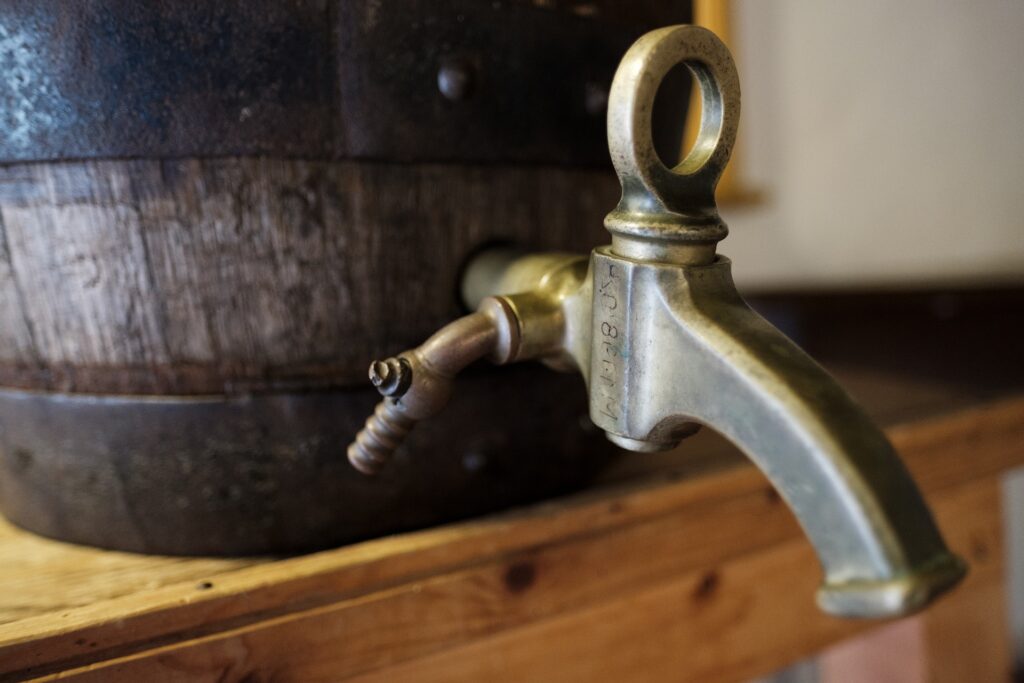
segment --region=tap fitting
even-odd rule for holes
[[[536,358],[559,370],[580,372],[589,393],[591,419],[615,443],[628,450],[657,451],[671,448],[702,424],[715,429],[741,448],[765,474],[791,508],[816,550],[825,576],[817,599],[822,610],[844,617],[893,617],[916,611],[960,581],[966,565],[948,550],[921,495],[883,433],[825,370],[745,304],[734,286],[729,258],[716,254],[716,244],[728,233],[715,204],[714,189],[732,150],[739,116],[739,83],[729,51],[710,31],[690,25],[656,30],[640,38],[626,54],[613,80],[608,107],[608,146],[622,186],[622,199],[605,219],[612,245],[595,249],[589,258],[562,254],[525,256],[507,252],[482,254],[467,271],[463,292],[477,312],[448,325],[419,347],[371,366],[371,379],[385,397],[348,451],[350,460],[364,473],[379,470],[418,420],[434,415],[447,401],[455,374],[474,360],[488,355],[499,364]],[[700,132],[692,152],[673,169],[664,166],[653,149],[649,116],[662,76],[679,63],[689,66],[700,85],[703,105]]]
[[[488,297],[482,301],[477,311],[447,325],[418,347],[382,361],[374,361],[369,368],[369,378],[383,398],[347,450],[349,460],[354,467],[365,474],[376,474],[387,463],[418,421],[431,417],[441,411],[450,398],[453,381],[457,373],[473,362],[487,356],[500,363],[505,362],[516,353],[519,341],[518,325],[512,309],[504,298]]]

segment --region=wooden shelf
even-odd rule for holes
[[[812,598],[820,573],[810,547],[763,476],[712,435],[704,435],[667,457],[634,456],[592,490],[500,515],[362,543],[312,555],[283,559],[192,559],[149,557],[70,546],[0,525],[0,681],[57,676],[86,681],[197,680],[519,681],[734,680],[766,673],[876,624],[832,619],[817,611]],[[971,596],[1003,584],[998,476],[1024,462],[1024,397],[1008,397],[956,410],[959,393],[931,385],[859,375],[844,378],[856,391],[883,394],[901,419],[887,430],[934,508],[950,545],[970,560],[972,573],[955,595]]]

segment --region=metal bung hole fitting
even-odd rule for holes
[[[701,252],[672,253],[664,243],[659,260],[694,262],[713,260],[715,243],[725,237],[728,230],[719,217],[714,197],[715,187],[729,159],[735,140],[740,111],[739,77],[727,48],[712,32],[697,26],[674,26],[654,31],[639,39],[626,54],[614,78],[610,92],[607,127],[610,154],[624,191],[617,207],[606,217],[605,226],[613,235],[613,246],[619,255],[648,258],[660,256],[651,249],[659,242],[706,246]],[[651,128],[651,118],[655,96],[666,74],[679,63],[688,67],[701,87],[702,113],[698,137],[690,153],[673,169],[666,167],[655,150]]]

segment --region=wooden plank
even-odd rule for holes
[[[464,260],[484,243],[510,239],[536,250],[586,250],[607,239],[602,219],[620,193],[611,171],[549,167],[418,165],[259,158],[248,159],[111,160],[21,164],[0,169],[0,341],[0,386],[96,393],[217,393],[271,388],[364,385],[367,359],[414,346],[458,314],[457,282]]]
[[[303,558],[268,565],[255,572],[244,570],[218,578],[212,589],[200,594],[192,582],[75,610],[57,622],[46,614],[0,630],[4,660],[21,667],[89,653],[77,641],[95,642],[99,650],[144,642],[150,638],[214,627],[219,620],[230,621],[285,609],[291,601],[329,601],[356,591],[365,592],[430,572],[438,573],[489,554],[508,552],[647,516],[719,497],[725,492],[757,494],[765,484],[753,470],[741,469],[720,477],[694,479],[666,487],[665,474],[625,489],[595,492],[567,501],[550,503],[519,514],[386,539]],[[967,431],[978,429],[987,436],[974,451],[977,460],[991,456],[990,466],[1020,461],[1019,434],[1024,401],[1008,401],[982,410],[970,411],[948,421]],[[919,425],[927,434],[946,424],[946,420]],[[913,470],[921,453],[905,450]],[[955,448],[946,454],[964,463]],[[956,432],[942,431],[945,444]],[[916,431],[909,431],[899,438],[913,437]]]
[[[18,357],[25,366],[32,365],[38,362],[33,331],[25,314],[25,296],[20,283],[21,279],[16,271],[12,260],[2,214],[0,211],[0,292],[5,292],[0,298],[0,349],[7,349],[6,353]],[[0,181],[0,192],[2,192],[2,181]]]
[[[503,558],[478,567],[205,637],[67,671],[61,678],[89,681],[240,680],[256,675],[300,681],[444,681],[647,681],[670,680],[731,681],[768,673],[845,636],[877,625],[869,621],[845,621],[824,616],[815,607],[812,594],[821,576],[810,548],[801,538],[772,544],[744,553],[716,557],[705,548],[718,545],[722,537],[750,527],[699,509],[537,550],[528,557]],[[998,481],[988,479],[946,491],[932,501],[952,547],[972,558],[973,572],[962,590],[965,595],[1002,580],[1001,525]],[[746,519],[770,520],[772,502],[762,500],[762,510],[746,509]]]
[[[954,485],[967,479],[988,477],[1024,463],[1024,399],[1018,398],[997,402],[987,406],[965,410],[945,418],[931,418],[920,422],[894,426],[886,432],[906,463],[913,477],[925,491]]]
[[[372,601],[389,591],[457,577],[474,577],[467,586],[489,586],[499,595],[509,574],[513,585],[547,570],[539,563],[547,548],[577,548],[573,567],[616,566],[619,558],[641,555],[649,559],[632,574],[612,572],[600,582],[578,586],[570,578],[542,603],[555,611],[626,590],[622,584],[646,586],[663,578],[698,573],[687,581],[706,580],[706,570],[696,568],[724,563],[749,551],[797,537],[798,532],[786,508],[778,503],[759,472],[745,466],[671,482],[673,473],[662,473],[643,482],[595,491],[507,515],[402,536],[222,574],[207,591],[197,591],[194,581],[73,610],[58,620],[48,614],[0,627],[0,671],[34,668],[39,671],[76,666],[181,642],[254,628],[260,621],[293,619],[306,612],[344,610],[350,601]],[[974,478],[992,476],[1024,461],[1024,399],[1012,399],[943,419],[929,420],[891,432],[896,444],[930,496]],[[479,630],[457,630],[423,646],[428,649],[475,637],[497,626],[469,619]],[[575,546],[576,539],[618,538],[624,534],[614,553],[599,546]],[[372,656],[352,657],[352,670],[382,664]],[[527,617],[499,602],[513,621]],[[970,443],[971,458],[963,458],[964,446]],[[534,569],[516,569],[526,560]],[[410,645],[410,655],[420,652]]]
[[[695,481],[684,487],[666,486],[672,478],[671,472],[640,484],[585,494],[568,503],[562,501],[545,503],[514,514],[363,543],[333,551],[267,564],[258,572],[244,570],[219,576],[208,590],[197,591],[194,584],[175,586],[73,611],[57,622],[49,614],[0,627],[0,672],[91,653],[78,642],[96,643],[96,653],[178,632],[177,638],[191,637],[183,632],[267,618],[307,606],[312,607],[439,574],[457,571],[460,567],[628,524],[676,509],[692,509],[698,506],[721,507],[724,487],[731,493],[727,498],[766,498],[767,484],[753,469],[743,468],[725,472],[726,480],[711,477]]]
[[[815,563],[805,543],[793,542],[727,563],[718,569],[718,580],[710,590],[705,573],[693,573],[598,606],[508,632],[458,648],[351,679],[361,683],[390,682],[557,680],[561,683],[576,681],[660,681],[665,680],[736,681],[764,675],[812,654],[826,644],[878,625],[867,621],[842,621],[820,614],[810,598],[819,579]],[[1002,583],[1001,525],[998,482],[989,479],[948,493],[932,501],[952,547],[972,560],[972,575],[959,592],[970,596]],[[984,553],[972,552],[981,544],[986,546]],[[993,680],[969,677],[958,680]]]
[[[265,559],[221,559],[165,557],[103,551],[42,538],[16,529],[0,517],[0,585],[3,589],[0,599],[0,624],[16,622],[42,614],[55,615],[68,613],[78,608],[189,581],[199,584],[221,574],[269,561]]]

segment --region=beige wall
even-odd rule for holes
[[[720,250],[735,260],[737,279],[745,291],[791,286],[905,285],[1002,280],[1024,281],[1024,2],[1018,0],[842,0],[736,0],[736,45],[744,96],[740,135],[744,148],[743,169],[750,185],[765,192],[765,204],[722,208],[732,233]]]

